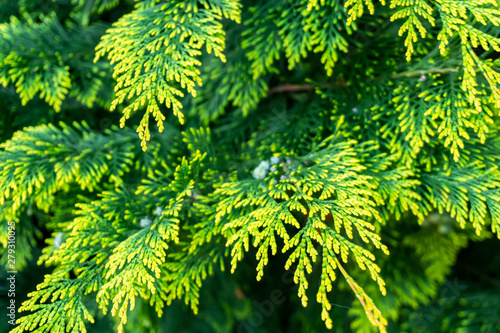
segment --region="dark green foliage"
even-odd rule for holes
[[[47,1],[0,1],[0,242],[6,250],[8,237],[7,222],[16,222],[16,269],[22,282],[35,260],[50,272],[42,279],[17,291],[25,295],[14,332],[203,332],[376,332],[494,332],[499,330],[498,241],[500,234],[500,59],[500,2],[496,0],[388,0],[297,0],[275,1],[202,0],[61,0]],[[9,251],[2,251],[1,263],[6,265]]]

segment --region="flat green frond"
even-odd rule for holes
[[[426,215],[430,212],[429,207],[436,208],[440,214],[446,212],[457,221],[462,228],[466,227],[466,223],[471,222],[478,236],[484,228],[484,225],[487,220],[489,211],[491,210],[491,215],[494,219],[492,222],[492,230],[498,233],[498,226],[499,222],[496,215],[497,203],[496,190],[500,185],[500,180],[497,168],[487,168],[479,163],[476,163],[467,167],[462,167],[458,169],[447,170],[421,174],[422,187],[420,189],[423,202],[420,204],[422,212]],[[425,205],[426,201],[430,205]]]
[[[380,220],[375,203],[381,200],[371,181],[371,177],[363,175],[363,169],[350,142],[333,144],[303,158],[310,166],[298,165],[289,173],[278,177],[278,171],[272,172],[265,178],[265,182],[255,180],[224,184],[215,192],[226,197],[217,205],[217,221],[224,221],[224,230],[233,230],[232,236],[228,240],[228,245],[232,246],[232,271],[248,249],[250,244],[257,248],[257,280],[263,276],[265,267],[269,261],[269,254],[275,255],[278,251],[277,237],[284,242],[282,253],[291,250],[285,269],[295,267],[294,280],[299,286],[298,293],[303,305],[307,305],[306,291],[309,285],[307,275],[312,273],[314,263],[322,257],[323,266],[322,281],[317,299],[322,305],[324,312],[322,316],[326,323],[327,327],[331,327],[331,320],[327,314],[331,306],[326,297],[326,291],[331,290],[331,283],[334,279],[333,271],[337,266],[331,263],[341,259],[346,263],[351,255],[362,270],[367,269],[384,294],[384,283],[379,274],[380,270],[375,263],[373,254],[357,242],[372,244],[377,248],[387,251],[380,238],[374,231],[373,220]],[[367,310],[371,312],[374,308],[373,303],[367,303],[367,299],[362,298]],[[379,325],[383,331],[383,319]],[[358,293],[360,288],[356,287],[354,292]]]
[[[348,8],[348,12],[347,12],[349,16],[347,20],[347,25],[350,25],[356,20],[362,16],[366,7],[366,8],[372,16],[375,11],[375,6],[372,0],[349,0],[344,3],[345,8]],[[380,0],[381,5],[385,5],[385,0]]]
[[[374,176],[379,179],[378,191],[384,200],[385,205],[382,206],[384,219],[388,220],[392,216],[399,220],[405,212],[411,211],[416,216],[423,218],[423,214],[420,210],[418,202],[422,199],[416,191],[417,186],[419,186],[420,182],[411,171],[406,168],[399,168],[375,173]]]
[[[375,119],[385,116],[390,116],[380,130],[383,137],[390,137],[393,153],[400,152],[404,163],[409,167],[417,158],[421,151],[436,138],[441,141],[444,147],[449,149],[455,161],[458,162],[466,142],[477,137],[483,144],[493,123],[493,113],[489,106],[485,106],[481,111],[477,110],[461,89],[456,72],[451,72],[448,76],[454,78],[450,82],[441,74],[434,74],[425,76],[412,86],[408,85],[409,81],[403,81],[394,89],[390,98],[382,109],[375,105],[373,109],[379,112]],[[487,105],[489,97],[484,95],[480,99],[483,104]],[[388,109],[387,104],[393,106]]]
[[[476,19],[482,25],[491,25],[498,27],[500,23],[500,12],[497,8],[497,2],[488,0],[459,2],[444,0],[437,0],[438,9],[443,23],[443,28],[437,37],[440,42],[440,50],[442,55],[447,54],[447,48],[450,39],[455,37],[460,40],[463,66],[462,89],[467,95],[469,101],[479,112],[482,108],[480,97],[484,92],[478,79],[478,74],[482,74],[482,76],[487,82],[491,90],[491,93],[496,101],[496,108],[500,107],[500,92],[498,84],[500,80],[500,75],[490,60],[483,59],[477,55],[474,49],[480,46],[485,50],[493,49],[500,52],[500,40],[493,34],[487,33],[475,27],[472,23],[472,18]]]
[[[405,45],[407,48],[407,54],[406,52],[407,61],[411,61],[411,56],[415,50],[413,44],[418,41],[419,34],[421,38],[426,38],[427,31],[420,19],[420,17],[429,23],[434,27],[435,25],[435,20],[433,16],[433,8],[428,4],[426,0],[418,0],[410,2],[403,0],[391,0],[390,8],[403,7],[396,12],[391,16],[391,21],[402,19],[407,19],[400,28],[398,33],[401,36],[406,33]]]
[[[162,271],[161,267],[164,263],[166,258],[166,251],[169,247],[168,242],[178,243],[179,221],[176,217],[182,205],[175,205],[179,201],[172,200],[169,207],[164,210],[162,215],[152,224],[135,233],[117,246],[106,264],[103,277],[106,281],[100,289],[97,295],[97,300],[105,314],[110,299],[112,303],[111,314],[120,316],[119,332],[123,332],[123,326],[127,321],[127,309],[133,310],[136,296],[151,300],[149,304],[154,305],[160,317],[164,306],[164,291],[167,287],[161,280]]]
[[[448,280],[441,288],[436,301],[410,313],[411,320],[407,320],[401,327],[422,327],[421,323],[425,321],[427,329],[435,331],[448,332],[452,331],[459,332],[494,332],[500,330],[500,325],[496,319],[500,314],[500,298],[497,290],[478,290],[476,284],[458,280]],[[435,316],[425,316],[437,304],[446,304],[447,304],[440,313]]]
[[[250,19],[244,23],[249,27],[243,34],[242,46],[246,50],[246,54],[251,63],[251,70],[255,80],[266,74],[276,72],[275,61],[280,59],[283,52],[288,62],[288,67],[291,71],[311,52],[322,53],[321,59],[328,76],[332,75],[335,64],[341,56],[339,52],[348,53],[347,34],[351,34],[355,27],[350,27],[345,23],[346,13],[340,1],[336,0],[323,1],[319,8],[312,7],[309,1],[302,0],[300,1],[287,1],[284,5],[269,2],[264,6],[255,7],[250,9],[256,14]]]
[[[90,44],[91,48],[99,36],[102,26],[95,25],[84,28],[73,25],[65,27],[60,24],[55,15],[43,16],[38,22],[26,15],[22,20],[13,16],[10,18],[10,22],[0,24],[0,84],[5,87],[13,84],[21,99],[21,103],[25,105],[37,96],[43,99],[58,113],[61,109],[62,104],[73,88],[81,89],[80,83],[74,83],[78,80],[76,74],[72,72],[73,67],[79,67],[82,60],[75,55],[85,55],[80,51]],[[86,91],[89,96],[81,99],[85,104],[92,105],[95,101],[97,92]],[[86,73],[85,80],[94,79],[96,73]],[[80,74],[87,70],[81,69]],[[74,34],[79,37],[71,38]]]
[[[193,236],[196,241],[196,248],[192,247],[188,250],[187,246],[183,247],[183,251],[173,253],[169,256],[170,260],[166,263],[165,268],[169,273],[162,278],[165,285],[164,291],[166,295],[166,301],[169,306],[175,299],[183,299],[186,305],[189,305],[196,315],[198,312],[200,299],[200,290],[203,280],[212,275],[217,266],[224,270],[224,253],[220,237],[215,236],[216,241],[211,241],[214,235],[211,229],[214,226],[208,223],[207,228],[202,228]]]
[[[19,319],[18,324],[11,332],[15,333],[28,332],[36,330],[35,332],[52,332],[61,333],[70,332],[87,333],[85,321],[95,322],[93,318],[83,301],[84,291],[99,278],[99,271],[95,271],[86,275],[84,278],[74,279],[70,279],[66,277],[67,271],[61,271],[45,279],[43,283],[39,285],[36,291],[31,293],[29,299],[23,303],[19,311],[31,311],[35,312]]]
[[[219,21],[225,14],[233,18],[237,17],[237,2],[214,3],[202,1],[203,8],[199,9],[197,1],[173,1],[163,5],[135,11],[126,15],[116,22],[112,28],[108,30],[97,47],[96,60],[106,54],[114,66],[114,76],[118,82],[115,87],[116,97],[111,106],[111,111],[126,100],[132,100],[123,110],[122,127],[131,114],[140,108],[147,107],[137,132],[142,141],[142,148],[146,150],[146,142],[150,140],[149,117],[154,116],[160,132],[164,129],[165,116],[159,108],[163,105],[172,110],[182,124],[184,116],[179,98],[184,96],[184,91],[196,97],[196,85],[202,85],[199,68],[201,63],[198,58],[203,47],[224,62],[224,32]]]
[[[125,172],[132,161],[132,140],[131,136],[116,134],[108,133],[108,136],[94,132],[84,123],[80,124],[74,123],[75,130],[62,122],[60,129],[52,125],[43,125],[26,129],[15,133],[12,139],[1,144],[0,161],[1,169],[0,174],[2,195],[0,199],[1,204],[7,200],[14,200],[14,210],[18,209],[24,202],[33,202],[43,209],[46,205],[45,201],[54,193],[59,190],[67,190],[70,183],[76,183],[83,189],[94,190],[103,176],[107,174],[119,183],[121,175]],[[117,155],[115,150],[112,156],[109,150],[113,147],[121,147],[121,152]],[[114,163],[107,163],[113,157]]]
[[[0,298],[0,306],[9,311],[0,331],[57,333],[178,331],[249,332],[402,332],[495,331],[498,311],[497,297],[500,218],[500,0],[261,0],[242,2],[238,0],[0,0],[0,222],[0,261],[8,275],[8,298]]]
[[[106,131],[106,133],[98,133],[90,129],[86,123],[79,124],[75,122],[72,127],[60,122],[59,128],[51,124],[27,128],[14,134],[11,140],[2,143],[0,147],[0,184],[2,208],[0,216],[9,221],[26,220],[35,208],[48,213],[56,200],[57,194],[74,192],[75,188],[90,192],[100,190],[100,183],[105,179],[117,186],[123,183],[123,178],[129,170],[138,151],[133,146],[134,133],[130,131]],[[18,241],[28,253],[31,248],[30,243],[24,239],[24,235],[38,235],[38,230],[25,227],[19,232]],[[7,230],[1,229],[0,238],[3,245],[7,245]],[[19,269],[24,266],[25,254],[19,250]],[[2,260],[6,260],[7,252],[2,256]],[[59,197],[58,202],[65,201]]]

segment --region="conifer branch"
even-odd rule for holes
[[[183,330],[237,331],[255,319],[253,289],[283,288],[282,272],[292,272],[299,303],[271,313],[274,320],[264,320],[256,330],[281,331],[291,323],[311,332],[349,326],[356,332],[385,332],[389,325],[406,322],[409,313],[434,299],[456,265],[458,254],[470,244],[500,234],[500,125],[496,119],[500,108],[500,77],[499,0],[347,0],[257,1],[246,7],[237,0],[182,0],[165,1],[69,0],[41,6],[38,0],[0,3],[0,132],[5,141],[0,143],[0,221],[0,242],[3,264],[9,263],[15,230],[16,268],[22,278],[34,274],[25,268],[41,247],[38,262],[51,270],[20,307],[21,315],[13,332],[86,332],[94,319],[99,328],[115,324],[120,331],[163,330],[170,330],[181,319]],[[467,330],[470,322],[489,332],[499,313],[491,292],[473,296],[490,307],[482,307],[465,293],[456,295],[459,300],[440,314],[438,330]],[[138,126],[106,128],[111,119],[103,119],[103,108],[121,111],[121,127],[138,112]],[[331,316],[333,301],[351,299],[350,318]],[[312,318],[300,305],[308,306],[311,288],[322,314]],[[152,133],[148,127],[152,115],[161,133]],[[254,262],[257,280],[248,278],[248,265]],[[104,316],[88,304],[96,301]],[[339,271],[348,284],[338,283]],[[485,279],[477,283],[492,288]]]

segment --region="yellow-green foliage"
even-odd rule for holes
[[[63,42],[62,36],[53,40],[44,40],[44,36],[50,36],[57,27],[57,21],[53,18],[45,18],[43,23],[36,24],[28,17],[27,22],[32,28],[27,31],[21,28],[23,24],[19,19],[12,17],[10,24],[1,24],[0,29],[2,40],[0,57],[3,65],[0,74],[0,82],[4,87],[13,82],[16,86],[24,105],[40,92],[42,98],[57,111],[61,109],[61,104],[71,88],[69,69],[64,63],[60,53],[56,49],[51,56],[58,60],[56,64],[48,59],[43,63],[34,66],[30,64],[30,58],[36,58],[43,49],[47,47],[47,43],[54,44]],[[23,44],[18,44],[20,40],[24,40]]]
[[[112,317],[119,332],[153,324],[134,320],[136,303],[147,302],[160,318],[182,300],[196,314],[220,322],[219,330],[235,330],[234,323],[249,319],[249,313],[230,314],[232,307],[220,300],[225,310],[214,317],[207,315],[203,292],[226,277],[222,285],[232,287],[230,273],[245,281],[228,292],[240,304],[251,303],[245,287],[256,283],[245,270],[255,261],[257,282],[263,283],[277,272],[290,273],[297,288],[293,295],[318,318],[322,328],[314,327],[302,306],[293,313],[304,330],[339,329],[344,323],[335,312],[337,301],[350,305],[351,329],[360,332],[387,332],[390,321],[399,321],[402,307],[416,308],[431,301],[448,276],[462,247],[495,234],[500,238],[500,88],[500,13],[498,0],[347,0],[300,0],[241,2],[234,0],[63,1],[59,13],[43,14],[36,0],[20,2],[7,12],[19,13],[7,20],[0,11],[0,96],[2,139],[0,146],[0,220],[16,221],[19,271],[25,269],[40,236],[50,234],[38,262],[54,269],[21,306],[22,315],[12,332],[88,332],[87,322],[99,321],[96,308]],[[119,110],[121,128],[107,126],[102,111]],[[0,244],[5,248],[8,242],[7,226],[0,225]],[[148,128],[151,115],[158,126],[158,131]]]
[[[364,169],[356,158],[352,143],[333,145],[317,154],[312,154],[307,157],[312,166],[306,168],[299,166],[282,179],[276,177],[284,171],[278,170],[268,176],[265,183],[253,181],[235,182],[224,184],[214,193],[224,197],[217,206],[216,223],[228,220],[223,228],[232,231],[227,244],[232,246],[232,271],[236,269],[237,262],[243,258],[243,253],[249,250],[250,244],[258,248],[257,255],[259,262],[257,268],[257,280],[261,278],[269,261],[268,254],[277,254],[276,236],[284,241],[283,252],[291,250],[285,269],[289,270],[292,265],[297,265],[293,280],[299,285],[298,294],[304,306],[308,305],[306,291],[308,287],[308,280],[306,275],[312,272],[312,263],[322,257],[322,267],[321,282],[317,295],[317,301],[322,304],[323,310],[322,318],[327,322],[327,326],[331,328],[331,320],[327,314],[331,307],[326,294],[331,290],[331,283],[336,279],[335,270],[340,267],[339,258],[346,264],[351,254],[362,269],[367,269],[380,286],[382,293],[385,293],[384,283],[378,274],[380,270],[374,262],[373,254],[352,242],[354,232],[366,243],[371,243],[388,254],[369,220],[373,218],[381,220],[374,207],[376,202],[380,200],[374,186],[370,186],[370,177],[358,175]],[[287,231],[287,224],[298,230],[292,238]],[[319,253],[316,244],[321,248]]]
[[[94,68],[82,67],[81,63],[91,58],[92,52],[87,53],[86,47],[93,47],[102,30],[102,26],[97,25],[84,28],[72,23],[67,27],[62,26],[55,15],[42,16],[39,21],[35,21],[31,16],[25,15],[22,20],[12,16],[9,22],[0,24],[0,61],[2,65],[0,69],[0,84],[5,87],[12,83],[19,94],[23,105],[34,99],[38,95],[57,111],[60,111],[62,103],[70,93],[74,96],[83,104],[91,108],[98,99],[99,90],[103,85],[103,74],[101,70],[102,62]],[[79,82],[75,84],[75,78],[71,71],[76,69],[85,77],[77,79]],[[77,36],[73,39],[69,39],[72,34]],[[89,81],[90,72],[94,75]]]
[[[96,60],[107,54],[114,67],[114,76],[118,82],[115,88],[116,96],[111,106],[111,111],[127,99],[132,100],[123,110],[124,115],[121,121],[122,128],[132,112],[146,105],[146,112],[138,129],[143,148],[146,149],[146,141],[150,140],[149,123],[150,115],[154,117],[159,127],[159,132],[163,131],[163,121],[165,117],[160,110],[159,105],[165,104],[168,108],[172,108],[174,115],[183,123],[182,105],[178,98],[185,96],[181,88],[196,97],[196,85],[202,84],[198,67],[202,64],[197,58],[201,53],[201,48],[205,47],[208,53],[214,52],[214,55],[224,62],[224,32],[219,20],[223,17],[239,21],[239,6],[237,1],[185,1],[179,2],[171,1],[166,4],[137,10],[121,18],[107,33],[97,48]],[[203,7],[199,9],[199,2]]]

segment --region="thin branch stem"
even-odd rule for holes
[[[309,91],[314,89],[319,86],[324,86],[337,88],[345,86],[345,81],[341,80],[339,82],[333,83],[325,82],[317,85],[313,84],[305,84],[299,85],[289,84],[285,84],[273,87],[267,91],[267,95],[271,95],[276,93],[299,92]],[[424,70],[414,70],[397,73],[388,77],[392,78],[411,77],[433,73],[441,74],[445,73],[458,72],[458,69],[452,68],[432,68]],[[381,79],[379,77],[372,79],[372,80]]]
[[[336,261],[337,266],[343,275],[349,285],[362,305],[365,310],[365,311],[369,313],[369,317],[371,317],[376,324],[380,326],[381,324],[376,318],[374,313],[369,309],[367,305],[363,299],[360,294],[359,287],[357,286],[351,281],[352,279],[345,270],[342,266],[337,258],[335,258],[335,263]]]
[[[416,70],[403,72],[396,74],[390,76],[390,78],[409,77],[434,73],[440,74],[454,72],[458,72],[458,69],[450,68],[429,68],[431,69],[423,70]]]

